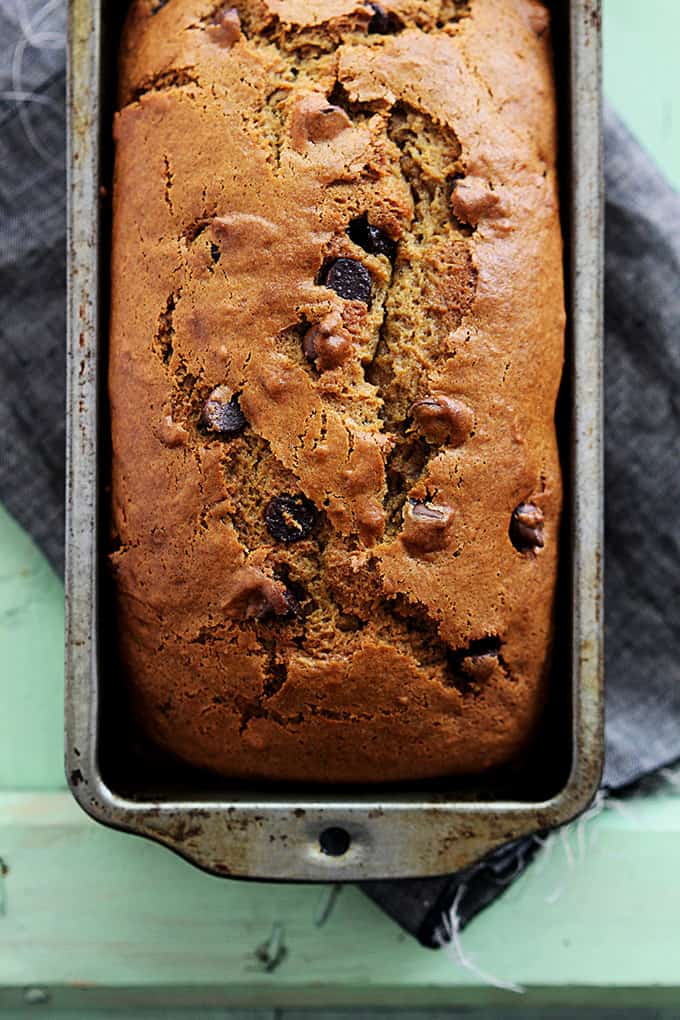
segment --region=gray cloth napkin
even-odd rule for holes
[[[606,240],[607,706],[605,787],[621,788],[680,757],[680,626],[677,608],[680,585],[680,200],[613,114],[607,110],[605,130],[607,202]],[[63,562],[65,262],[64,73],[65,0],[0,0],[0,473],[0,500],[33,536],[59,571]],[[455,899],[461,926],[504,890],[530,859],[538,842],[531,838],[507,846],[465,872],[443,878],[365,884],[365,892],[425,945],[440,945],[447,937],[443,921]]]

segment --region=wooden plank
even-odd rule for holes
[[[680,188],[680,119],[678,107],[679,83],[677,56],[677,41],[680,37],[680,3],[675,0],[605,0],[603,8],[604,60],[604,83],[606,96],[625,117],[628,124],[645,147],[651,152],[675,187]]]
[[[46,988],[54,1006],[93,1005],[217,1007],[318,1006],[428,1006],[518,1004],[519,996],[492,988],[445,953],[418,948],[354,888],[344,889],[325,927],[316,924],[325,888],[226,881],[201,874],[165,849],[130,836],[105,830],[85,817],[66,794],[24,795],[0,796],[0,855],[9,871],[4,880],[4,914],[0,919],[0,1005],[18,1005],[26,987]],[[623,812],[609,808],[597,819],[553,842],[553,852],[531,868],[493,909],[477,919],[463,935],[464,952],[487,973],[527,988],[521,1004],[663,1005],[677,1002],[680,989],[677,931],[680,897],[675,864],[680,833],[680,798],[669,795],[630,803]],[[275,930],[285,950],[270,970],[263,949]]]
[[[442,1011],[421,1009],[386,1011],[378,1009],[326,1010],[247,1010],[201,1009],[188,1011],[179,1009],[134,1009],[133,1020],[351,1020],[392,1020],[584,1020],[584,1012],[579,1008],[558,1008],[547,1011],[543,1007],[490,1009],[482,1007],[473,1011],[464,1008]],[[586,1020],[679,1020],[680,1014],[676,1009],[661,1010],[640,1008],[626,1009],[601,1008],[587,1011]],[[120,1020],[123,1015],[129,1018],[131,1014],[114,1008],[88,1009],[86,1013],[78,1009],[49,1009],[49,1020]],[[29,1013],[25,1007],[1,1012],[2,1020],[25,1020]]]
[[[0,789],[27,790],[54,789],[65,786],[63,775],[63,586],[30,538],[0,505],[0,759]]]

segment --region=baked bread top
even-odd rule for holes
[[[138,0],[131,5],[122,46],[114,192],[110,382],[113,452],[112,508],[121,651],[141,715],[154,739],[184,759],[230,776],[338,782],[393,780],[478,771],[506,760],[526,742],[542,703],[550,647],[561,493],[553,417],[563,358],[564,308],[556,171],[555,105],[547,13],[535,0],[393,0],[379,4],[348,0],[242,0],[236,8],[211,0]]]

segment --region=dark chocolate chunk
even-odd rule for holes
[[[284,599],[289,615],[299,618],[303,615],[300,602],[294,593],[288,588],[284,591]]]
[[[372,281],[369,271],[362,263],[354,259],[346,258],[337,258],[326,269],[323,276],[323,282],[325,286],[334,291],[343,299],[360,301],[366,304],[370,303]]]
[[[235,573],[227,606],[230,615],[239,619],[250,619],[267,620],[273,617],[282,618],[300,615],[300,606],[297,598],[288,588],[286,584],[277,578],[269,576],[256,568],[245,567]]]
[[[302,347],[304,355],[309,362],[315,363],[318,356],[318,340],[320,339],[321,333],[318,326],[311,326],[305,333],[302,340]]]
[[[284,596],[288,610],[288,615],[298,618],[304,618],[314,611],[317,605],[302,584],[291,578],[289,565],[283,563],[278,565],[274,575],[286,587]]]
[[[316,143],[333,140],[342,132],[351,126],[351,122],[345,110],[333,104],[329,104],[320,108],[314,107],[301,111],[302,128],[308,140]]]
[[[440,505],[409,499],[405,505],[403,512],[404,527],[402,533],[402,539],[412,555],[438,550],[448,545],[448,532],[453,520],[453,511],[451,507],[444,505]]]
[[[302,494],[282,494],[272,498],[265,509],[264,517],[266,526],[272,537],[281,542],[292,543],[305,539],[311,534],[317,524],[318,516],[314,504]]]
[[[221,438],[231,438],[239,434],[244,430],[248,423],[240,407],[238,399],[225,386],[219,386],[212,392],[203,407],[199,424],[206,431],[215,433]]]
[[[347,231],[351,240],[370,254],[384,255],[391,261],[395,259],[397,246],[395,241],[390,238],[383,230],[370,224],[365,215],[351,221]]]
[[[301,617],[301,608],[298,601],[291,591],[281,585],[269,591],[262,591],[259,601],[253,600],[253,610],[250,614],[260,620],[265,620],[274,616],[278,618],[295,617]]]
[[[223,48],[230,48],[241,39],[242,32],[238,10],[227,2],[214,11],[209,23],[209,33],[213,41]]]
[[[478,684],[490,680],[501,664],[500,656],[501,642],[497,636],[473,640],[468,646],[455,650],[451,649],[448,656],[448,673],[450,685],[456,687],[463,692],[469,689],[471,684]]]
[[[540,508],[532,504],[522,503],[513,512],[509,532],[510,538],[515,548],[522,552],[537,548],[543,548],[544,544],[543,530],[544,526],[544,515]]]
[[[379,228],[368,223],[366,233],[366,242],[364,246],[366,251],[373,254],[380,255],[385,255],[390,261],[394,260],[396,253],[396,242],[391,239],[386,233]]]
[[[473,413],[467,405],[457,399],[441,394],[434,394],[413,404],[410,412],[419,431],[428,439],[436,443],[447,443],[453,446],[459,446],[469,437],[473,424]]]
[[[462,666],[463,672],[473,680],[479,682],[489,681],[498,667],[498,655],[487,651],[487,653],[476,655],[471,655],[464,660]]]
[[[441,523],[448,519],[449,508],[439,507],[410,499],[410,512],[412,517],[417,520],[430,523]]]
[[[399,31],[402,26],[395,14],[388,12],[379,4],[371,1],[368,5],[374,12],[369,23],[368,30],[369,34],[379,34],[384,35],[393,34]]]
[[[211,258],[214,263],[218,262],[221,256],[221,251],[219,247],[213,242],[211,242],[210,249]]]

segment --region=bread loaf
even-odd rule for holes
[[[110,359],[113,549],[120,652],[139,716],[152,739],[184,761],[233,778],[331,783],[400,781],[479,772],[507,761],[525,745],[540,718],[549,668],[562,491],[553,415],[563,362],[564,306],[556,169],[555,103],[547,12],[537,0],[256,0],[134,0],[124,30],[116,120]]]

